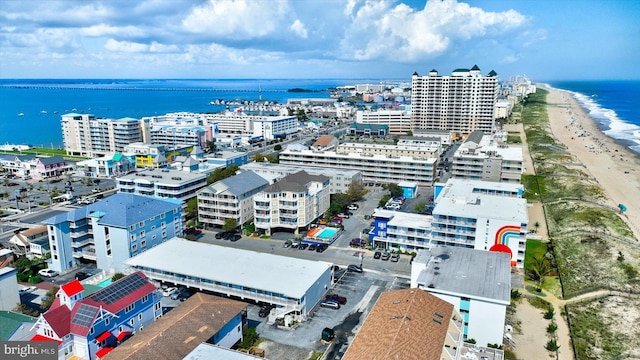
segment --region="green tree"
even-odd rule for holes
[[[217,169],[207,177],[207,184],[211,184],[216,182],[230,177],[234,175],[235,175],[239,168],[237,165],[231,165],[231,166],[224,168],[219,168]]]
[[[414,207],[414,211],[417,213],[423,213],[426,207],[426,203],[419,203]]]
[[[217,148],[216,143],[214,138],[213,141],[207,141],[206,144],[207,148],[209,153],[213,153],[216,152]]]
[[[351,181],[348,188],[347,193],[348,202],[351,203],[355,202],[361,199],[368,192],[362,184],[362,183],[354,181]]]
[[[115,273],[112,277],[112,282],[114,282],[126,276],[122,273]]]
[[[279,144],[278,144],[274,146],[274,151],[278,151],[282,150],[282,146]]]
[[[193,198],[187,202],[185,209],[185,220],[187,220],[196,219],[198,214],[197,211],[197,198]]]
[[[59,287],[58,286],[54,286],[45,294],[45,298],[42,301],[40,306],[43,312],[49,309],[56,297],[56,294],[59,289]]]
[[[532,280],[537,282],[537,289],[540,290],[546,276],[551,273],[551,266],[549,258],[546,255],[541,257],[533,257],[532,260],[529,272],[529,278]]]
[[[389,192],[391,197],[394,197],[403,195],[403,191],[401,187],[399,185],[395,184],[391,183],[393,184],[388,184],[387,183],[386,188]]]
[[[384,195],[379,201],[378,206],[380,207],[384,207],[391,197],[388,195]]]
[[[237,223],[235,219],[233,218],[226,218],[224,223],[222,227],[223,230],[228,231],[236,229],[237,225]]]
[[[552,334],[556,332],[558,328],[558,326],[556,324],[552,323],[548,325],[546,331],[548,332],[546,333]]]
[[[413,136],[413,132],[410,130],[406,132],[406,135],[409,136]]]
[[[535,231],[537,233],[541,225],[539,221],[537,221],[534,223]]]
[[[307,114],[306,113],[304,109],[298,109],[296,115],[298,119],[298,121],[304,122],[308,120]]]

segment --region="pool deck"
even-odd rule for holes
[[[330,245],[339,237],[342,232],[340,229],[331,227],[322,226],[309,230],[306,235],[302,242],[309,244],[325,244]],[[323,238],[314,236],[321,233],[326,229],[332,229],[336,230],[332,236],[328,238]]]

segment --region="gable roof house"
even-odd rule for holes
[[[30,341],[57,341],[59,346],[59,354],[67,358],[74,355],[86,359],[101,359],[123,341],[163,315],[160,303],[162,296],[153,284],[149,282],[141,272],[135,272],[88,296],[83,298],[84,287],[77,279],[61,286],[56,294],[56,298],[48,311],[41,315],[32,329],[36,329],[36,334]]]

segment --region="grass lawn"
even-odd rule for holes
[[[552,294],[557,298],[562,298],[562,288],[558,276],[545,276],[544,281],[542,285],[542,289]]]
[[[539,258],[545,255],[547,251],[547,244],[539,240],[528,239],[526,242],[525,258],[524,267],[526,271],[531,269],[531,265],[533,261],[533,258]]]

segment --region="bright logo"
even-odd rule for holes
[[[501,252],[508,253],[513,260],[513,255],[511,250],[508,245],[510,239],[514,239],[514,241],[518,242],[520,235],[520,226],[507,225],[502,227],[496,232],[495,239],[495,244],[488,250],[495,252]],[[513,261],[512,261],[510,265],[515,266]]]

